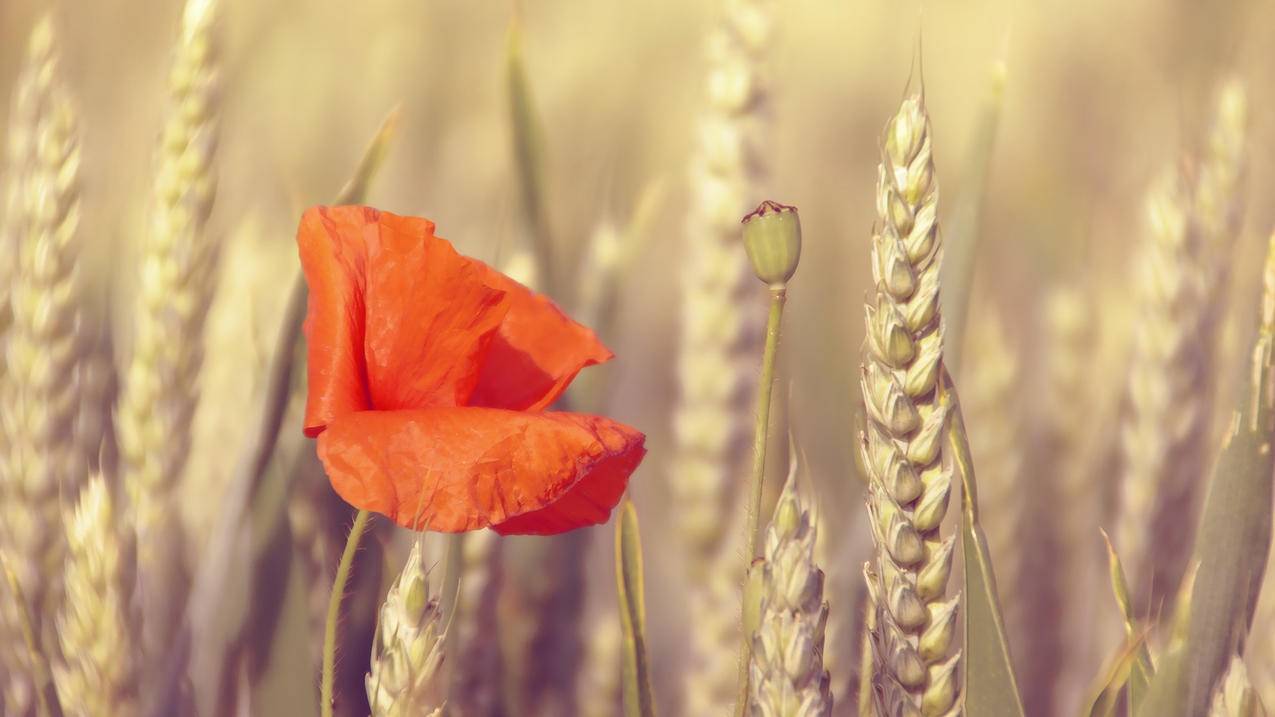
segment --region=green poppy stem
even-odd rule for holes
[[[321,691],[321,717],[333,717],[334,713],[335,664],[337,627],[342,602],[357,549],[370,518],[370,513],[366,510],[360,510],[354,520],[338,567],[329,602],[325,626],[322,660]]]
[[[769,419],[782,315],[786,297],[786,283],[770,285],[770,304],[756,408],[752,471],[750,482],[750,499],[747,516],[744,575],[748,574],[756,554],[760,515],[764,484]],[[739,668],[738,691],[736,714],[742,715],[746,712],[748,689],[748,668],[751,656],[752,635],[743,629]],[[745,591],[745,600],[741,607],[741,624],[748,611],[747,598],[749,594]]]

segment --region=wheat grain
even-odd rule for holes
[[[420,544],[417,540],[413,545],[406,563],[390,590],[381,608],[376,640],[373,648],[370,673],[366,677],[366,690],[373,717],[440,717],[443,707],[437,677],[443,656],[444,634],[438,600],[430,596],[428,578],[422,563]]]
[[[674,418],[674,456],[669,475],[677,530],[686,557],[690,587],[691,643],[690,662],[684,676],[685,708],[691,714],[709,714],[732,702],[736,675],[730,660],[724,658],[738,641],[737,617],[733,615],[741,579],[733,523],[723,515],[734,515],[746,464],[753,387],[749,386],[760,344],[763,308],[749,264],[739,242],[739,220],[756,201],[767,167],[761,153],[768,93],[762,66],[773,22],[773,8],[769,0],[726,0],[708,41],[707,103],[699,124],[697,147],[690,166],[690,203],[685,232],[687,240],[681,280],[682,305],[677,366],[679,396]]]
[[[135,309],[135,332],[118,413],[118,424],[123,473],[137,531],[147,647],[154,656],[161,654],[177,621],[185,590],[181,526],[174,496],[191,446],[191,424],[196,406],[203,349],[203,324],[215,282],[218,244],[205,228],[215,192],[215,176],[212,165],[217,133],[217,91],[216,0],[190,0],[186,6],[169,81],[170,110],[161,134],[149,221],[143,240],[140,282]]]
[[[938,395],[943,350],[938,298],[941,245],[936,216],[939,190],[934,176],[929,121],[922,96],[911,96],[886,126],[877,192],[878,228],[871,245],[875,300],[866,307],[867,339],[861,383],[869,423],[860,440],[870,478],[866,502],[877,553],[867,572],[870,595],[877,610],[874,641],[876,709],[885,715],[941,715],[960,712],[955,675],[960,653],[952,650],[959,597],[946,597],[955,537],[940,535],[940,524],[948,506],[953,476],[942,455],[950,405]]]
[[[760,626],[753,637],[749,685],[749,714],[767,717],[812,717],[830,715],[833,707],[829,672],[824,669],[823,653],[829,605],[823,598],[824,574],[814,561],[817,520],[799,498],[796,485],[798,463],[795,457],[765,537]]]
[[[6,229],[17,253],[10,291],[12,322],[3,343],[6,370],[0,389],[4,442],[0,471],[2,548],[13,558],[18,580],[28,600],[37,636],[48,630],[46,616],[58,601],[60,565],[66,547],[61,534],[61,495],[75,495],[84,463],[73,433],[79,401],[77,361],[81,349],[77,271],[79,207],[78,175],[80,159],[74,110],[60,80],[58,51],[52,17],[46,16],[34,26],[15,94],[9,149],[10,191]],[[24,714],[33,697],[25,647],[14,636],[18,605],[6,600],[0,608],[8,632],[2,656],[10,678],[3,700],[12,714]]]
[[[57,621],[59,641],[63,658],[53,666],[53,675],[64,713],[78,717],[125,717],[139,713],[138,664],[134,657],[135,621],[130,607],[132,578],[129,572],[129,558],[106,482],[100,475],[90,479],[81,492],[78,506],[66,519],[69,549],[65,575],[66,597]]]

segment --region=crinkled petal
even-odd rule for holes
[[[632,428],[603,417],[569,413],[527,413],[499,409],[463,408],[360,412],[337,418],[318,439],[318,454],[337,493],[351,505],[383,514],[406,528],[456,533],[491,526],[499,533],[553,534],[604,522],[623,493],[629,477],[645,455],[644,435]]]
[[[508,294],[510,307],[484,360],[474,392],[470,399],[471,405],[533,411],[546,409],[562,394],[582,368],[610,360],[614,356],[591,330],[566,316],[552,301],[478,261],[468,260],[485,271],[487,284]]]
[[[370,397],[377,411],[465,405],[474,390],[484,358],[511,306],[505,292],[485,282],[485,271],[457,253],[450,243],[433,235],[434,224],[426,220],[380,212],[379,231],[370,240],[368,251],[366,355]]]
[[[305,425],[307,435],[314,436],[338,416],[371,408],[387,410],[464,405],[477,383],[482,362],[511,304],[504,291],[490,283],[486,269],[459,255],[449,243],[433,235],[434,225],[426,219],[399,216],[365,207],[314,207],[303,216],[297,240],[310,293],[306,330],[309,341],[310,388]]]
[[[307,210],[301,221],[297,238],[301,263],[309,289],[308,311],[304,326],[307,339],[309,388],[304,425],[306,436],[317,436],[330,421],[339,416],[370,408],[363,349],[365,276],[367,261],[365,233],[375,226],[375,209],[333,212],[321,206]]]

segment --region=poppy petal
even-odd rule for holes
[[[363,351],[364,323],[364,284],[367,256],[363,234],[376,210],[332,212],[321,206],[307,210],[301,221],[297,238],[301,263],[309,290],[308,306],[304,329],[307,338],[309,387],[304,426],[306,436],[315,437],[336,417],[369,408],[371,404],[366,390],[366,368]]]
[[[367,323],[365,345],[370,399],[377,411],[466,405],[478,380],[483,359],[511,305],[504,291],[485,282],[485,273],[471,261],[459,255],[449,242],[435,236],[432,221],[380,212],[377,232],[369,236],[366,302]]]
[[[383,514],[406,528],[456,533],[491,526],[499,533],[552,534],[604,522],[623,493],[629,477],[645,455],[644,435],[632,428],[603,417],[568,413],[526,413],[490,408],[444,407],[419,410],[361,412],[338,417],[318,439],[318,454],[337,493],[351,505]]]
[[[614,356],[590,329],[568,318],[552,301],[480,262],[468,260],[485,271],[487,285],[508,293],[510,307],[486,356],[470,401],[471,405],[519,410],[538,411],[549,407],[565,390],[582,368],[610,360]]]

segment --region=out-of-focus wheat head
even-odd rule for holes
[[[791,469],[765,536],[760,625],[754,635],[749,670],[749,714],[761,717],[819,717],[831,715],[833,704],[828,671],[824,669],[823,652],[829,607],[823,596],[824,574],[815,562],[816,518],[799,497],[796,484],[799,463],[793,455]]]
[[[65,519],[69,550],[65,570],[65,600],[57,620],[58,638],[63,658],[53,664],[53,675],[63,712],[79,717],[127,717],[138,713],[140,694],[137,682],[139,665],[136,659],[136,624],[131,606],[132,574],[125,539],[105,480],[99,475],[90,479],[81,492],[78,505]]]
[[[1063,702],[1055,708],[1068,715],[1079,707],[1072,703],[1092,679],[1092,665],[1102,658],[1096,652],[1100,643],[1093,631],[1094,617],[1089,601],[1095,590],[1103,588],[1099,534],[1105,504],[1103,472],[1097,467],[1097,448],[1109,445],[1106,440],[1119,401],[1101,401],[1108,387],[1095,385],[1092,376],[1100,358],[1096,349],[1095,300],[1092,294],[1069,282],[1052,288],[1043,301],[1043,336],[1045,375],[1039,401],[1033,402],[1039,410],[1035,451],[1029,460],[1031,466],[1038,466],[1033,494],[1043,493],[1034,516],[1033,535],[1046,534],[1052,542],[1046,564],[1050,579],[1044,587],[1057,591],[1049,600],[1062,612],[1053,634],[1069,636],[1055,648],[1064,668],[1053,677],[1055,695]],[[1003,562],[994,559],[999,585]],[[1026,691],[1030,694],[1031,688],[1019,673]],[[1011,645],[1018,646],[1011,626]]]
[[[443,708],[438,675],[443,656],[444,633],[438,599],[430,597],[428,577],[421,560],[420,540],[414,542],[406,564],[392,586],[381,608],[376,640],[372,652],[371,671],[366,677],[366,688],[373,717],[440,717]]]
[[[734,699],[735,669],[729,656],[737,643],[738,556],[730,546],[734,509],[742,478],[751,418],[751,380],[760,347],[763,306],[740,240],[740,220],[757,198],[766,168],[760,153],[768,95],[762,65],[772,31],[774,8],[769,0],[726,0],[719,9],[720,19],[708,38],[707,100],[698,129],[698,143],[690,167],[690,200],[682,275],[682,311],[677,369],[680,394],[674,416],[675,448],[669,477],[677,529],[685,550],[690,582],[691,660],[684,679],[685,709],[692,714],[708,714]]]
[[[609,717],[621,711],[621,658],[622,634],[619,616],[608,609],[588,626],[583,663],[583,673],[578,685],[578,703],[582,717]]]
[[[1183,574],[1193,538],[1201,478],[1213,459],[1212,410],[1217,383],[1217,338],[1241,211],[1239,190],[1245,144],[1246,104],[1243,86],[1233,81],[1224,87],[1205,151],[1194,177],[1185,172],[1167,177],[1154,189],[1149,206],[1152,230],[1136,261],[1135,293],[1141,310],[1135,329],[1129,393],[1130,410],[1122,436],[1125,460],[1118,547],[1131,575],[1136,604],[1143,607],[1171,595]]]
[[[1141,312],[1135,321],[1128,390],[1129,409],[1122,428],[1123,474],[1116,546],[1130,576],[1136,607],[1146,606],[1151,569],[1158,556],[1152,524],[1158,500],[1181,453],[1189,446],[1203,410],[1202,398],[1195,384],[1198,346],[1194,330],[1205,295],[1197,239],[1189,230],[1189,189],[1180,173],[1172,172],[1158,180],[1148,199],[1149,232],[1134,261],[1134,295]],[[1185,531],[1191,519],[1182,515],[1178,525]]]
[[[84,462],[74,432],[79,403],[77,360],[81,349],[79,292],[77,277],[80,154],[74,109],[61,83],[57,45],[52,17],[45,16],[34,27],[15,93],[8,149],[9,188],[4,248],[17,254],[10,285],[12,322],[3,339],[5,369],[0,389],[3,448],[0,479],[0,546],[10,556],[33,616],[37,636],[51,632],[51,613],[59,598],[61,567],[65,549],[61,526],[62,495],[75,496]],[[2,655],[10,679],[4,690],[8,713],[22,716],[33,700],[26,649],[15,631],[21,607],[7,595],[0,605],[6,630]]]
[[[147,647],[157,654],[168,641],[184,597],[182,538],[176,492],[191,445],[191,425],[196,406],[203,349],[203,323],[215,284],[218,244],[205,228],[215,193],[213,162],[217,133],[218,72],[216,41],[217,0],[190,0],[186,5],[169,80],[170,112],[161,132],[149,219],[142,241],[141,269],[135,307],[132,348],[118,412],[118,426],[124,479],[136,523]]]
[[[938,190],[931,153],[931,133],[922,95],[908,97],[886,127],[878,182],[877,207],[879,224],[873,238],[871,263],[876,296],[866,307],[866,345],[861,381],[868,422],[860,441],[870,477],[866,501],[877,554],[864,570],[877,615],[874,643],[876,708],[881,714],[934,716],[960,713],[956,675],[960,652],[953,650],[959,595],[947,596],[955,536],[942,536],[939,528],[948,505],[954,473],[943,461],[943,445],[950,408],[938,389],[942,366],[942,331],[938,297],[941,245],[937,222]]]

